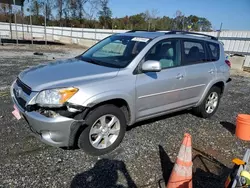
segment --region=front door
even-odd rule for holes
[[[155,72],[141,73],[137,75],[136,86],[137,96],[136,103],[137,115],[136,113],[137,119],[142,118],[146,116],[152,115],[164,112],[168,110],[180,107],[181,105],[180,97],[183,91],[185,75],[185,68],[180,66],[180,41],[177,39],[164,39],[151,48],[147,54],[144,58],[142,63],[148,60],[156,60],[160,62],[162,68],[161,72]]]

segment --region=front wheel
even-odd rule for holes
[[[92,112],[88,113],[90,114],[86,117],[86,124],[88,125],[86,129],[84,129],[79,138],[78,143],[79,148],[83,149],[87,153],[97,156],[105,154],[115,149],[119,145],[123,138],[125,134],[126,130],[126,119],[123,111],[119,108],[113,105],[106,105],[95,108]]]
[[[215,86],[213,86],[209,91],[202,103],[198,106],[193,109],[194,112],[197,116],[205,118],[209,118],[215,114],[218,108],[220,102],[221,94],[221,89]]]

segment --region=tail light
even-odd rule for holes
[[[229,60],[225,60],[225,62],[231,69],[231,62]]]

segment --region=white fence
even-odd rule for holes
[[[19,39],[23,39],[20,33],[24,33],[27,39],[28,38],[29,38],[28,34],[32,35],[34,39],[35,38],[40,38],[45,40],[45,30],[47,36],[53,36],[54,38],[63,37],[70,37],[78,39],[86,39],[95,40],[97,41],[102,39],[115,33],[122,33],[127,31],[125,30],[118,30],[98,29],[79,28],[63,27],[46,27],[42,26],[32,25],[34,26],[23,24],[17,24],[17,28],[13,22],[11,25],[13,38],[16,38],[16,29],[20,35],[17,36],[21,36]],[[0,36],[6,36],[11,37],[10,28],[10,24],[8,23],[0,22]],[[31,32],[32,29],[32,33]]]
[[[10,24],[6,23],[0,22],[0,38],[10,38],[12,33],[12,38],[16,38],[17,35],[19,39],[29,39],[55,41],[59,41],[68,43],[85,44],[89,46],[93,45],[95,42],[100,40],[115,33],[123,33],[128,30],[119,30],[97,29],[78,28],[64,27],[54,27],[34,26],[18,24],[16,26],[13,22],[11,25],[12,32],[10,32]],[[225,51],[230,54],[240,54],[246,56],[245,61],[245,66],[250,67],[250,31],[222,31],[219,38],[224,44]],[[200,32],[202,33],[210,35],[217,37],[219,32]],[[91,43],[87,42],[87,40],[94,41]],[[70,39],[67,42],[66,39]]]

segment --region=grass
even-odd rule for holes
[[[0,98],[8,97],[10,95],[9,90],[2,90],[4,91],[0,91]]]

